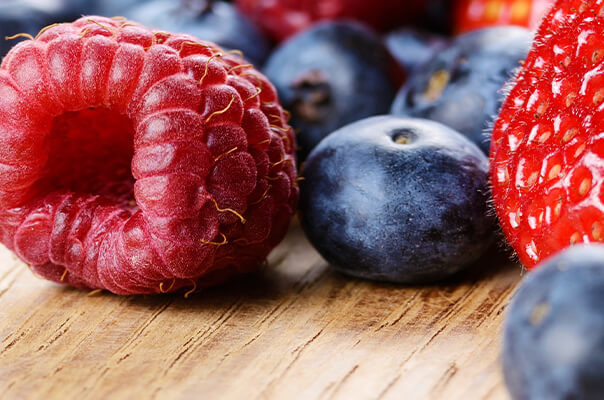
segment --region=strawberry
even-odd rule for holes
[[[490,26],[503,25],[517,25],[525,27],[531,30],[536,29],[539,25],[544,15],[554,2],[554,0],[460,0],[456,2],[455,11],[455,19],[454,28],[457,33],[461,33]]]
[[[520,259],[527,268],[532,268],[536,263],[574,243],[604,241],[604,136],[602,132],[604,115],[604,0],[558,0],[539,28],[531,50],[508,95],[493,128],[491,151],[491,176],[494,205],[504,233]]]
[[[19,43],[4,57],[0,71],[0,240],[38,274],[53,281],[89,289],[103,288],[118,294],[157,293],[212,284],[234,273],[250,271],[260,264],[284,235],[297,202],[294,135],[271,83],[242,58],[189,35],[150,30],[129,20],[85,16],[75,22],[47,27],[35,38]]]

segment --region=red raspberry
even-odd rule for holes
[[[491,149],[491,175],[495,208],[506,236],[523,263],[529,268],[550,255],[572,244],[604,240],[604,89],[604,0],[560,0],[555,5],[538,30],[534,44],[494,126]]]
[[[94,16],[44,29],[35,39],[17,44],[2,61],[0,74],[0,240],[42,277],[81,288],[103,288],[118,294],[157,293],[212,284],[232,274],[253,270],[283,237],[297,202],[294,136],[272,86],[265,77],[236,55],[188,35],[153,31],[131,21]]]

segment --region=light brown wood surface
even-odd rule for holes
[[[182,294],[120,297],[104,292],[92,295],[38,279],[4,248],[0,248],[0,399],[440,399],[508,399],[498,363],[504,310],[521,276],[521,270],[494,251],[483,258],[472,271],[445,285],[418,287],[406,287],[355,280],[333,272],[304,237],[298,225],[294,224],[284,242],[270,255],[268,267],[251,276],[183,298]]]

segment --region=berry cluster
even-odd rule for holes
[[[344,127],[354,121],[388,112],[399,87],[399,100],[414,92],[414,100],[392,108],[398,114],[442,121],[483,147],[489,144],[479,133],[486,127],[499,101],[497,92],[526,51],[528,30],[488,30],[457,39],[445,38],[452,4],[441,0],[419,0],[405,4],[382,0],[377,4],[339,0],[329,6],[306,3],[240,1],[234,4],[201,0],[177,2],[161,0],[87,3],[65,0],[64,8],[72,7],[82,13],[123,14],[154,28],[148,29],[131,20],[89,17],[44,28],[37,34],[16,34],[10,38],[30,39],[16,45],[5,57],[0,68],[2,168],[0,183],[0,240],[44,278],[82,288],[103,288],[119,294],[165,292],[211,284],[235,273],[253,270],[281,239],[296,208],[298,190],[294,152],[304,159],[322,139],[340,128],[354,132],[357,126]],[[395,219],[394,233],[404,235],[409,254],[403,263],[378,250],[386,248],[381,241],[367,242],[362,229],[339,236],[358,244],[359,253],[375,260],[361,276],[404,282],[439,280],[472,264],[489,245],[493,223],[486,211],[486,161],[464,137],[443,126],[393,118],[390,124],[368,120],[375,131],[390,137],[391,152],[409,154],[405,163],[391,162],[415,179],[397,180],[382,168],[388,157],[373,158],[349,152],[350,161],[367,163],[367,182],[395,181],[374,206],[378,212],[370,218],[380,231],[387,220]],[[344,206],[353,211],[366,203],[333,200],[318,208],[319,195],[314,196],[331,167],[312,172],[313,162],[309,162],[301,220],[312,242],[320,248],[322,230],[316,231],[324,212]],[[439,33],[424,35],[411,30],[392,32],[386,40],[361,22],[383,31],[412,20],[427,28],[440,25]],[[261,32],[272,32],[276,38],[293,37],[276,47],[262,68],[268,79],[243,58],[263,63],[270,43]],[[419,244],[434,260],[420,268],[415,261]],[[432,152],[442,155],[416,170],[413,162]],[[462,97],[476,105],[459,114],[452,105]],[[403,191],[408,193],[408,209],[390,208]],[[419,210],[436,218],[423,220],[424,225],[408,223]],[[291,111],[291,125],[299,131],[297,143],[280,103]],[[488,58],[500,64],[499,78],[493,81]],[[408,131],[409,144],[401,145],[393,136]],[[417,112],[428,104],[431,109],[450,110],[445,113]],[[301,12],[307,16],[305,24],[292,24]],[[328,21],[343,16],[359,21]],[[272,15],[286,15],[279,26]],[[375,146],[375,139],[367,137],[367,148]],[[511,46],[507,37],[522,38]],[[347,138],[338,146],[349,147]],[[371,268],[383,268],[377,276]],[[343,168],[339,160],[332,168]]]
[[[604,106],[604,0],[332,0],[328,1],[258,0],[183,0],[57,1],[58,7],[14,6],[22,0],[10,0],[10,6],[0,5],[0,30],[22,27],[29,33],[5,35],[21,40],[1,61],[0,77],[0,240],[38,274],[57,283],[127,294],[191,291],[255,269],[283,238],[300,199],[300,222],[310,242],[335,269],[358,278],[408,284],[435,283],[472,266],[491,247],[498,222],[508,242],[526,268],[540,267],[527,278],[510,307],[506,323],[503,358],[505,378],[512,395],[518,399],[603,398],[604,338],[604,250],[598,246],[567,246],[604,240],[604,141],[601,131]],[[63,10],[70,7],[79,14],[126,15],[129,19],[91,16],[37,30],[43,22],[72,18]],[[297,153],[303,177],[297,177]]]

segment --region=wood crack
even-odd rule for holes
[[[264,390],[260,393],[259,398],[267,398],[267,393],[277,382],[282,380],[285,375],[290,371],[292,367],[300,358],[305,349],[321,335],[325,328],[323,327],[310,339],[303,344],[295,348],[292,352],[294,355],[293,359],[292,359],[281,373],[277,377],[272,379],[266,386]]]
[[[441,390],[445,388],[446,386],[456,374],[459,370],[455,362],[452,362],[447,369],[438,380],[435,384],[431,392],[436,393]]]
[[[26,331],[22,331],[19,335],[6,345],[0,352],[0,354],[2,354],[9,350],[11,348],[18,343],[18,341],[22,339],[26,334],[27,333]]]
[[[166,376],[183,357],[193,349],[202,344],[205,338],[210,337],[215,332],[221,329],[221,328],[241,307],[243,303],[242,299],[237,299],[231,306],[218,316],[219,317],[204,330],[195,335],[183,344],[184,349],[175,357],[167,368],[163,371],[163,376]],[[225,356],[223,360],[227,357]]]
[[[68,332],[71,326],[71,324],[66,327],[64,326],[72,319],[69,317],[55,329],[55,333],[47,343],[43,344],[38,347],[37,351],[41,351],[46,349],[54,343],[66,333]],[[64,329],[62,328],[65,327]]]
[[[489,296],[478,308],[477,306],[477,313],[485,309],[483,318],[479,318],[472,324],[477,328],[481,326],[486,320],[490,316],[497,311],[496,315],[500,315],[502,310],[500,305],[500,301],[508,296],[514,289],[513,287],[507,287],[496,295],[494,299]]]
[[[259,333],[252,338],[252,339],[245,343],[242,347],[242,349],[250,345],[259,338],[262,334],[263,333]]]
[[[390,380],[389,382],[379,394],[376,399],[377,400],[382,399],[391,388],[395,385],[397,381],[401,378],[402,374],[400,371],[394,378],[395,379]]]
[[[330,398],[334,398],[335,396],[345,384],[352,375],[358,370],[359,366],[357,363],[353,368],[348,371],[337,383],[334,388],[333,391],[329,397]]]
[[[299,297],[297,296],[291,296],[291,299],[287,302],[281,302],[264,316],[258,323],[260,327],[270,319],[272,320],[267,324],[269,324],[276,320],[287,310],[298,301]],[[300,282],[295,290],[296,295],[298,295],[311,286],[319,281],[327,272],[327,268],[323,268],[321,272],[317,276],[312,279],[305,281],[315,270],[321,263],[317,263],[311,267],[304,273],[300,279]]]
[[[151,316],[150,318],[146,320],[143,324],[137,331],[134,336],[129,339],[121,348],[126,348],[133,343],[136,342],[147,329],[156,319],[163,312],[170,306],[174,299],[170,299],[155,312]]]
[[[419,295],[420,291],[416,291],[407,302],[398,316],[394,321],[390,322],[384,321],[374,332],[378,332],[385,328],[394,326],[400,322],[404,316],[406,316],[408,312],[412,309],[413,304],[415,300]]]
[[[402,369],[406,363],[410,361],[415,356],[425,349],[446,329],[448,325],[447,323],[451,315],[454,315],[454,311],[469,298],[472,291],[472,285],[469,289],[452,304],[445,313],[442,313],[444,320],[441,321],[442,325],[423,345],[419,346],[413,351],[400,363],[398,368],[399,372],[384,388],[377,397],[378,400],[385,396],[402,376]]]

